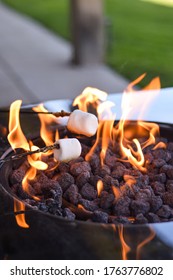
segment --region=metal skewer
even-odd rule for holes
[[[20,113],[23,114],[34,114],[32,115],[37,114],[51,114],[55,116],[56,117],[61,117],[70,116],[71,113],[70,112],[66,112],[63,110],[62,110],[59,112],[44,112],[40,111],[40,112],[33,111],[21,110]],[[11,112],[7,109],[0,109],[0,113],[8,113]]]
[[[4,163],[12,160],[18,160],[29,155],[31,155],[37,153],[47,153],[45,152],[50,151],[54,149],[59,149],[60,147],[58,143],[54,143],[53,145],[43,147],[33,151],[29,151],[19,154],[12,155],[12,156],[7,158],[1,159],[0,158],[0,163]]]

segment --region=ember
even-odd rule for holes
[[[71,220],[76,219],[102,223],[125,224],[138,224],[173,221],[173,142],[159,136],[159,126],[155,123],[142,122],[141,114],[153,97],[140,103],[140,119],[135,122],[129,121],[136,107],[139,111],[139,100],[135,101],[130,93],[134,85],[142,79],[143,75],[130,84],[123,97],[122,106],[122,116],[119,122],[115,124],[115,115],[110,111],[114,104],[106,100],[106,93],[92,88],[85,89],[83,93],[75,99],[74,104],[80,108],[74,111],[67,122],[67,126],[59,125],[56,116],[41,116],[41,137],[46,145],[52,145],[56,140],[59,145],[59,150],[50,151],[27,156],[27,160],[19,168],[14,170],[10,176],[11,189],[22,201],[41,211],[64,217]],[[20,102],[17,102],[17,110],[12,104],[12,109],[15,113],[15,118],[11,115],[9,128],[10,132],[8,138],[13,148],[21,148],[32,151],[38,148],[28,141],[23,134],[18,118]],[[146,89],[159,89],[159,81],[156,77]],[[54,132],[50,131],[49,127],[52,122],[56,123]],[[98,119],[92,114],[86,113],[89,108],[97,114]],[[41,107],[36,107],[34,111],[46,110]],[[60,130],[64,140],[59,134]]]

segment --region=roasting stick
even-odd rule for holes
[[[13,155],[10,157],[2,159],[0,159],[0,163],[4,163],[9,161],[13,161],[21,159],[29,155],[32,155],[36,153],[46,153],[48,151],[55,149],[59,149],[59,144],[55,143],[52,145],[43,147],[33,151],[29,151],[18,154]]]
[[[12,155],[11,157],[3,158],[5,159],[0,159],[0,163],[17,160],[24,158],[24,157],[38,153],[45,153],[48,151],[49,151],[53,150],[54,154],[54,159],[58,161],[68,162],[70,160],[78,158],[81,154],[82,149],[79,140],[75,138],[63,138],[65,139],[60,139],[56,141],[53,145],[46,146],[32,151],[33,150],[28,151],[18,154]]]
[[[66,112],[62,110],[59,112],[45,112],[25,111],[21,111],[21,113],[32,114],[51,114],[58,118],[59,117],[69,117],[67,123],[67,129],[74,133],[78,134],[82,134],[88,137],[92,136],[96,133],[98,126],[98,121],[97,117],[93,114],[76,109],[72,112]],[[0,112],[9,112],[9,110],[0,110]]]
[[[61,117],[70,116],[71,113],[70,112],[66,112],[63,110],[62,110],[58,112],[48,112],[50,111],[44,112],[40,111],[40,112],[33,111],[21,110],[20,113],[23,114],[31,114],[35,115],[40,114],[51,114],[55,116],[56,117]],[[0,113],[8,113],[11,112],[7,109],[8,110],[4,109],[0,109]]]

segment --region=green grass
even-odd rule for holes
[[[45,26],[50,29],[54,32],[67,39],[70,39],[69,17],[69,1],[67,0],[0,0],[4,3],[7,4],[18,11],[31,17],[40,22]]]
[[[104,2],[106,19],[107,18],[111,24],[106,28],[108,45],[105,60],[112,68],[130,80],[134,79],[144,72],[147,72],[147,77],[141,85],[146,83],[153,77],[160,75],[162,87],[166,87],[173,86],[173,34],[172,30],[173,22],[173,8],[158,5],[138,0],[105,0]],[[2,0],[2,1],[21,12],[31,16],[56,33],[70,40],[69,9],[70,0]]]

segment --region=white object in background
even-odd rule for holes
[[[81,154],[81,150],[82,150],[80,142],[75,138],[64,138],[66,139],[61,139],[55,142],[58,144],[59,144],[59,149],[54,149],[54,157],[57,161],[61,161],[66,162],[70,161],[70,160],[78,158]]]
[[[89,137],[94,135],[96,133],[98,126],[98,120],[96,116],[90,113],[84,112],[80,110],[74,110],[71,114],[70,116],[67,124],[67,128],[72,132],[77,134],[81,134]]]

